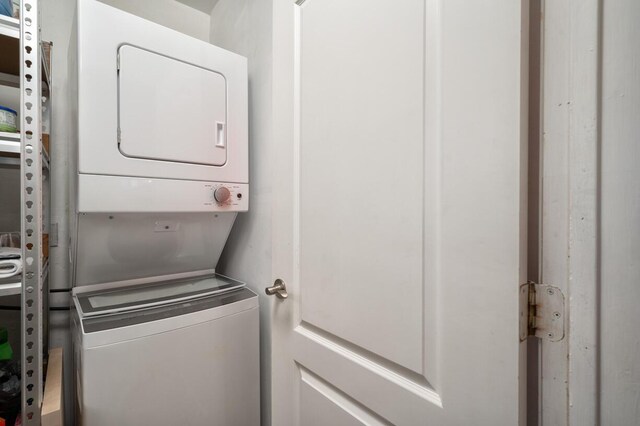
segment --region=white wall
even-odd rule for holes
[[[49,282],[50,288],[68,288],[70,284],[68,246],[69,235],[67,214],[69,214],[68,167],[69,115],[66,98],[67,90],[67,51],[75,2],[71,0],[40,0],[42,39],[53,42],[51,75],[52,79],[51,115],[51,143],[50,147],[51,165],[51,222],[58,224],[59,246],[50,248],[50,261]],[[65,396],[65,413],[68,424],[73,421],[73,398],[71,393],[72,363],[69,329],[69,314],[63,311],[55,311],[50,314],[50,347],[64,347],[64,363],[65,385],[67,392]],[[52,306],[68,306],[70,299],[67,293],[51,294],[50,301]]]
[[[69,209],[68,174],[68,148],[70,119],[67,98],[67,52],[75,6],[75,0],[40,0],[42,21],[42,39],[53,42],[52,65],[52,112],[51,135],[51,181],[52,189],[51,212],[51,221],[59,225],[59,245],[50,249],[50,288],[67,288],[70,283],[68,244],[69,239],[68,220]],[[206,41],[209,39],[209,16],[173,0],[105,0],[104,2],[181,32]],[[65,380],[68,391],[71,377],[71,355],[68,313],[57,311],[50,314],[50,347],[63,346],[65,351]],[[70,298],[64,293],[51,294],[51,306],[67,306]],[[67,424],[72,424],[72,395],[68,394],[66,399]]]
[[[600,216],[600,322],[600,376],[600,425],[638,424],[640,420],[640,303],[640,49],[640,2],[635,0],[602,1],[602,58],[600,176],[601,211]]]
[[[218,271],[247,283],[261,297],[261,387],[262,425],[269,425],[271,408],[270,391],[270,372],[271,368],[270,349],[270,315],[264,289],[272,281],[271,260],[271,215],[272,177],[271,162],[273,145],[271,116],[272,46],[272,2],[268,0],[220,0],[212,11],[210,39],[211,43],[248,57],[249,87],[250,195],[249,212],[238,216],[218,266]]]
[[[118,8],[130,13],[191,36],[205,41],[209,41],[209,30],[210,20],[209,15],[174,0],[99,0],[102,2]]]

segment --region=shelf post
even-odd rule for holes
[[[40,422],[43,391],[43,330],[42,235],[42,129],[41,90],[42,81],[41,70],[39,9],[37,0],[22,0],[20,16],[20,78],[21,100],[20,110],[21,116],[21,155],[20,159],[22,203],[21,208],[21,242],[23,266],[21,307],[22,353],[21,365],[22,377],[22,424],[28,426],[39,426]]]

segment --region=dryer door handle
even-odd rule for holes
[[[225,123],[221,122],[216,122],[216,147],[222,148],[226,148],[226,140]]]

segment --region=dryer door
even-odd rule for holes
[[[130,45],[123,45],[118,50],[119,65],[118,84],[118,144],[120,152],[127,157],[160,161],[220,166],[227,162],[226,129],[226,82],[224,76],[216,72]]]
[[[71,116],[74,122],[70,129],[72,161],[76,161],[80,179],[92,175],[89,179],[98,184],[79,183],[91,192],[99,194],[106,185],[114,188],[113,177],[140,178],[124,181],[125,192],[131,194],[130,188],[140,190],[151,178],[164,180],[248,183],[248,90],[246,58],[93,0],[78,0],[77,19],[71,35],[69,49],[69,74]],[[158,190],[150,188],[149,195],[167,204],[173,195],[159,185]]]

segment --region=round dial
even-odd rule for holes
[[[229,199],[231,194],[228,188],[227,188],[223,186],[216,189],[215,189],[214,193],[214,197],[217,202],[221,203],[225,202]]]

